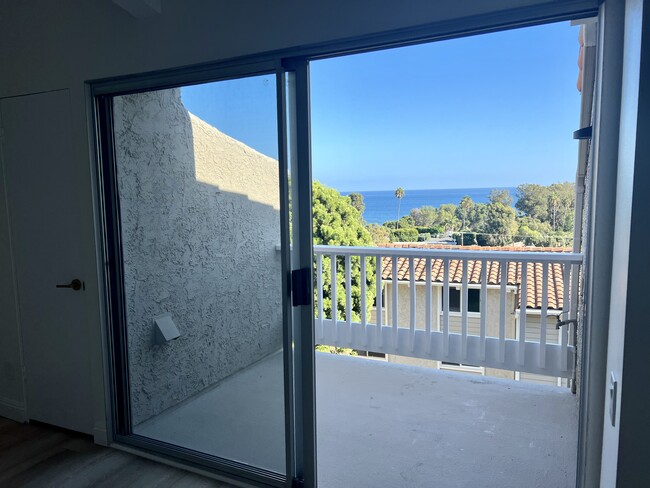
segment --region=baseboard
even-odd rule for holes
[[[0,397],[0,416],[5,417],[18,422],[22,423],[27,422],[27,418],[26,409],[24,403],[4,397]]]

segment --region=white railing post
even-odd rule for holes
[[[544,262],[542,265],[542,299],[541,308],[540,329],[539,352],[539,367],[544,369],[546,361],[546,346],[548,303],[548,263]]]
[[[346,295],[345,316],[347,329],[349,334],[351,334],[352,324],[352,314],[353,310],[352,303],[352,297],[351,274],[351,255],[345,255],[345,281]]]
[[[563,266],[563,284],[564,288],[563,293],[563,306],[562,310],[563,314],[561,319],[567,320],[571,319],[570,314],[571,310],[570,299],[570,286],[571,264],[566,262]],[[566,371],[568,367],[567,355],[568,343],[568,325],[560,326],[560,368],[562,371]]]
[[[376,305],[377,339],[380,346],[382,345],[382,309],[383,305],[382,288],[382,276],[383,270],[382,259],[381,255],[376,255]]]
[[[427,256],[425,264],[426,280],[425,278],[426,292],[425,294],[426,298],[426,317],[425,326],[427,341],[427,353],[431,354],[432,346],[432,341],[433,335],[431,334],[432,330],[432,269],[431,258]]]
[[[322,273],[323,263],[322,254],[316,254],[317,262],[317,305],[318,309],[317,314],[319,327],[318,328],[318,335],[321,340],[324,339],[324,334],[323,321],[324,317],[323,298],[323,278]]]
[[[508,261],[501,260],[500,263],[500,299],[499,322],[499,361],[504,364],[505,360],[505,350],[506,340],[505,336],[506,328],[506,303],[507,305],[506,297],[508,277]]]
[[[462,277],[461,300],[461,336],[462,334],[461,351],[462,356],[465,360],[467,357],[467,347],[468,325],[468,271],[469,263],[467,259],[461,260],[462,266]]]
[[[410,322],[410,347],[412,353],[415,347],[415,340],[416,318],[416,292],[415,271],[414,258],[409,256],[409,273],[410,295],[410,308],[409,312]]]
[[[398,289],[399,284],[398,277],[398,259],[396,255],[392,255],[392,281],[391,285],[392,289],[392,321],[393,341],[393,345],[396,350],[398,347],[398,327],[399,307],[398,300],[399,302]]]
[[[523,365],[525,360],[526,327],[526,320],[527,318],[526,313],[528,296],[527,298],[527,279],[528,263],[524,260],[521,264],[521,285],[519,313],[519,328],[518,333],[519,337],[518,360],[519,365]]]
[[[449,284],[450,262],[449,258],[444,258],[443,261],[443,333],[443,356],[446,357],[449,353]]]
[[[366,259],[366,255],[360,254],[360,301],[361,323],[363,331],[364,337],[364,346],[368,346],[369,342],[367,323],[367,297],[366,299],[367,288]]]
[[[330,254],[331,264],[331,284],[330,282],[331,290],[331,299],[332,319],[332,323],[334,330],[334,339],[335,345],[338,345],[338,315],[337,292],[337,269],[336,254]]]
[[[487,305],[487,272],[488,262],[485,260],[481,260],[481,278],[480,313],[480,356],[481,360],[485,360],[486,354],[486,343],[487,321],[487,312],[488,314]]]

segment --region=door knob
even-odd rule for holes
[[[66,284],[58,284],[57,283],[56,288],[69,288],[75,291],[78,291],[85,287],[83,282],[81,280],[77,279],[73,279],[70,283]]]

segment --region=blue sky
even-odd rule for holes
[[[528,182],[548,184],[558,181],[573,181],[577,162],[577,142],[571,138],[579,123],[580,95],[576,88],[578,45],[578,29],[567,22],[311,62],[312,146],[314,178],[341,191],[362,190],[445,188],[509,187]],[[189,110],[226,133],[272,157],[277,157],[277,135],[274,80],[270,75],[184,88],[183,100]]]

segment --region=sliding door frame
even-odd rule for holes
[[[97,184],[101,214],[102,255],[104,262],[104,295],[109,353],[110,400],[113,427],[112,438],[114,442],[185,464],[239,481],[266,486],[284,487],[293,482],[300,467],[296,462],[294,439],[296,414],[300,412],[300,405],[295,405],[294,385],[293,332],[290,284],[291,261],[289,227],[289,195],[286,99],[285,72],[277,62],[254,64],[237,64],[190,73],[182,72],[160,76],[156,75],[119,80],[114,83],[103,82],[91,88],[94,105],[95,134],[98,154]],[[280,204],[280,233],[281,237],[283,344],[286,468],[285,475],[152,439],[133,433],[131,422],[130,389],[122,245],[120,223],[120,205],[117,181],[117,166],[113,125],[113,98],[122,95],[187,86],[195,84],[237,79],[258,75],[274,75],[276,82],[276,103],[278,130],[278,160]],[[294,220],[294,234],[300,231],[300,225]]]

